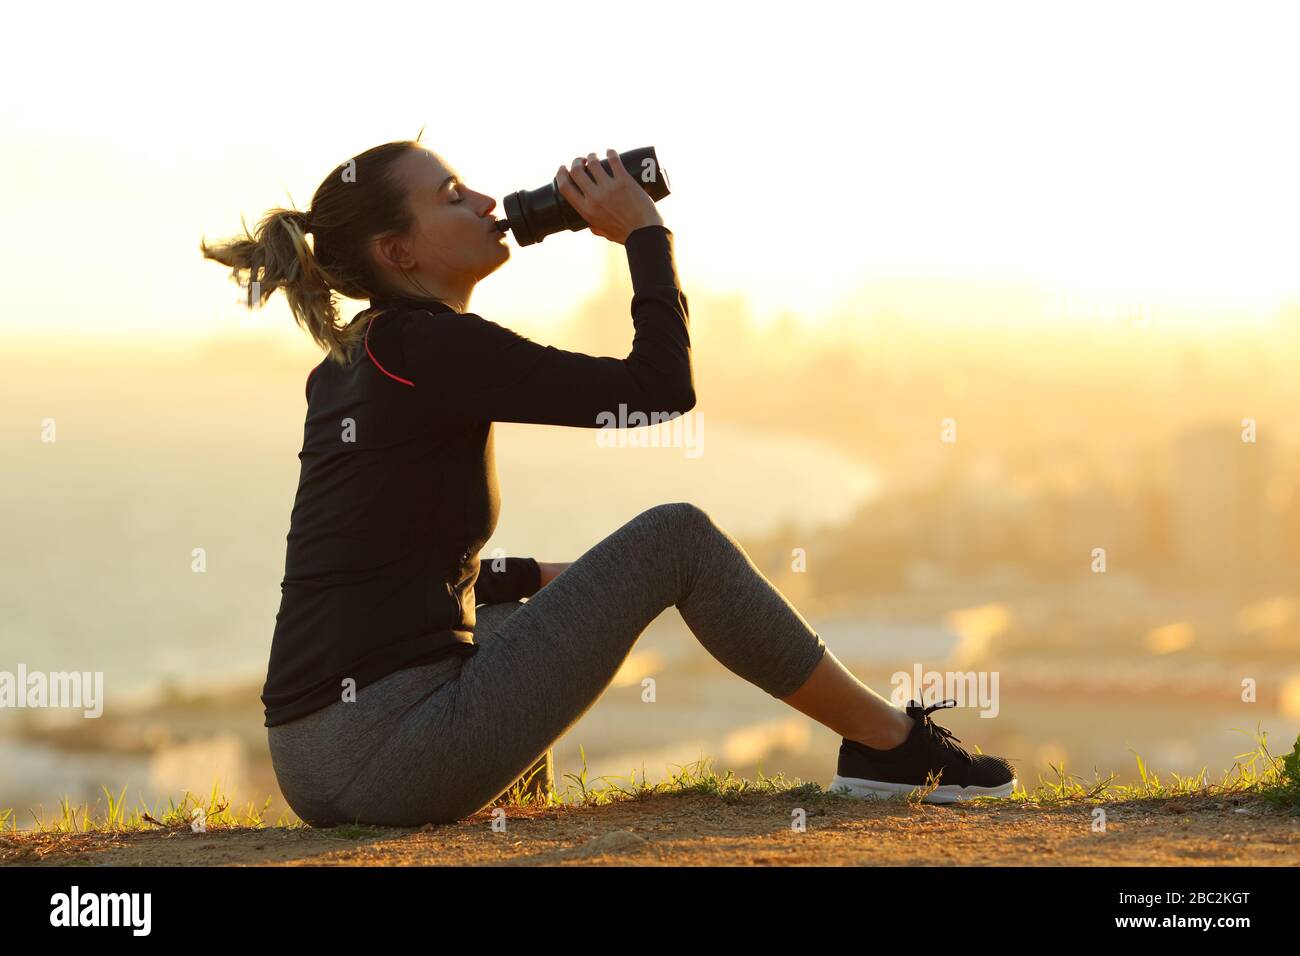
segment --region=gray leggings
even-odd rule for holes
[[[358,690],[355,703],[339,701],[309,715],[267,729],[273,765],[284,799],[303,821],[319,827],[351,822],[404,826],[453,822],[486,807],[528,771],[546,762],[548,748],[594,704],[611,682],[642,632],[665,609],[674,605],[697,640],[725,667],[778,699],[803,685],[823,656],[826,644],[787,599],[766,579],[735,540],[697,506],[682,502],[657,505],[639,514],[591,548],[527,601],[482,606],[477,609],[476,655],[402,669]]]

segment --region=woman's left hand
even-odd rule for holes
[[[539,590],[565,570],[573,562],[538,562],[540,573],[540,581]]]

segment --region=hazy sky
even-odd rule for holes
[[[1300,82],[1296,16],[1282,4],[720,4],[671,2],[577,5],[264,2],[249,10],[229,5],[23,5],[7,10],[3,84],[4,325],[10,330],[165,335],[207,334],[240,318],[228,273],[198,255],[199,237],[222,237],[291,195],[301,209],[331,167],[366,147],[418,133],[475,187],[496,196],[542,185],[579,153],[655,145],[675,191],[660,207],[675,235],[685,288],[746,295],[760,321],[791,310],[813,322],[843,306],[872,278],[923,275],[1035,281],[1083,295],[1236,303],[1261,310],[1300,296],[1300,146],[1295,99]],[[610,244],[583,231],[523,249],[477,289],[471,308],[490,317],[544,327],[601,284]]]

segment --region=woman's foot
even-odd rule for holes
[[[1015,768],[1003,758],[985,754],[971,754],[957,744],[951,732],[933,722],[928,715],[934,710],[956,705],[956,701],[942,701],[927,708],[913,699],[907,706],[905,713],[915,721],[911,733],[903,743],[890,749],[876,749],[847,738],[842,739],[837,770],[830,789],[844,789],[852,796],[867,799],[904,795],[937,780],[938,788],[922,797],[926,803],[952,803],[980,796],[1003,797],[1011,795],[1017,783]]]

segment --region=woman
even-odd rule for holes
[[[263,698],[274,769],[287,802],[304,821],[320,827],[347,821],[403,826],[456,821],[485,807],[530,770],[548,769],[548,748],[600,698],[646,626],[673,605],[699,641],[728,669],[843,736],[835,784],[863,797],[905,792],[939,778],[932,802],[1011,793],[1016,773],[1003,759],[966,753],[920,704],[898,709],[857,680],[731,537],[697,506],[683,502],[658,504],[630,520],[570,564],[510,556],[481,566],[478,554],[496,528],[499,511],[492,422],[596,427],[603,411],[687,412],[695,406],[686,299],[677,277],[672,238],[655,205],[610,149],[608,174],[593,153],[557,170],[559,190],[600,237],[625,245],[633,287],[634,346],[627,358],[595,357],[542,345],[467,310],[475,285],[509,260],[510,252],[492,214],[496,201],[470,188],[442,158],[415,141],[379,145],[338,166],[318,187],[308,211],[271,209],[252,234],[201,249],[249,284],[249,306],[283,288],[295,318],[328,353],[306,381],[307,408],[300,478],[287,541],[286,567]],[[333,294],[371,301],[350,323],[340,326]]]

